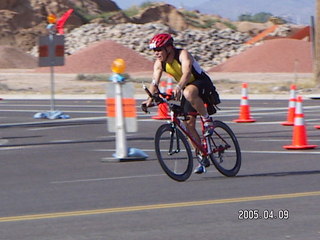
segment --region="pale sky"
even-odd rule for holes
[[[143,3],[150,2],[164,2],[172,5],[177,8],[182,7],[191,10],[200,10],[200,12],[210,14],[217,14],[223,17],[233,20],[237,20],[237,17],[244,13],[257,13],[261,11],[268,12],[276,15],[299,24],[300,23],[308,24],[310,21],[310,16],[314,14],[315,2],[316,0],[271,0],[267,1],[263,0],[239,0],[235,1],[231,0],[113,0],[123,10],[130,8],[134,5],[139,6]],[[229,8],[230,2],[236,6],[232,8]],[[287,15],[290,19],[285,18]],[[238,4],[234,4],[238,1]]]
[[[161,0],[157,1],[141,0],[115,0],[117,1],[113,1],[122,9],[126,9],[134,5],[136,5],[138,6],[146,2],[161,2]],[[162,1],[168,3],[175,6],[175,7],[186,6],[190,7],[194,6],[195,2],[195,0],[165,0],[167,1]],[[196,3],[199,4],[206,2],[206,0],[197,0]]]

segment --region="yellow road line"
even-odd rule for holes
[[[32,220],[49,219],[67,217],[92,215],[113,213],[126,212],[131,212],[149,210],[162,209],[175,208],[186,207],[199,206],[220,204],[245,202],[266,200],[283,199],[296,198],[303,197],[316,196],[320,196],[320,191],[316,191],[314,192],[306,192],[286,194],[255,196],[248,197],[232,198],[212,200],[199,201],[185,202],[172,203],[164,204],[159,204],[136,206],[127,207],[111,208],[79,211],[63,212],[59,212],[43,214],[25,215],[20,216],[0,217],[0,222],[12,222]]]

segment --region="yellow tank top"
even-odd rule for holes
[[[165,71],[173,77],[178,82],[179,82],[182,76],[182,68],[180,63],[175,59],[174,60],[171,64],[167,63],[166,63],[165,67]],[[193,82],[195,79],[194,75],[192,73],[191,76],[189,83]]]

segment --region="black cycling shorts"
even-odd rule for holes
[[[209,102],[209,95],[210,97],[213,93],[217,94],[216,89],[212,82],[210,78],[207,74],[203,73],[201,77],[201,78],[195,80],[189,84],[186,85],[195,85],[198,89],[200,98],[202,99],[204,103],[211,106],[213,104]],[[193,115],[197,114],[197,112],[192,106],[190,102],[186,100],[184,96],[182,96],[181,103],[181,105],[185,113]],[[207,107],[208,112],[210,115],[214,113],[216,112],[214,110],[214,112],[208,108]]]

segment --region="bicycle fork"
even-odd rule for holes
[[[180,145],[179,140],[176,129],[174,128],[172,128],[172,131],[170,133],[170,145],[168,155],[170,155],[170,156],[176,153],[179,153],[180,151]],[[176,145],[175,143],[176,141]]]

